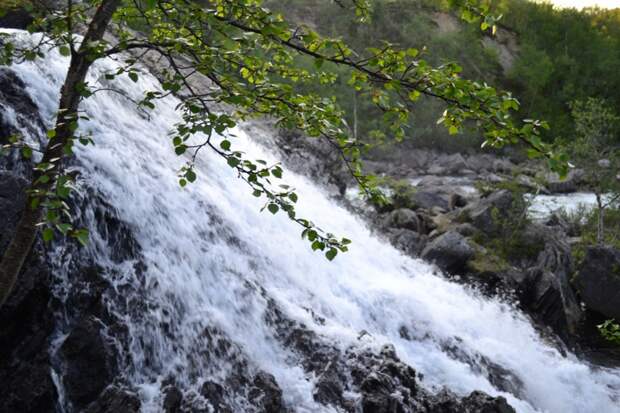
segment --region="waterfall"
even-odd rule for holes
[[[564,354],[543,339],[527,318],[510,303],[485,297],[462,285],[449,281],[430,264],[405,256],[372,235],[363,221],[332,201],[322,189],[306,178],[286,171],[282,179],[299,193],[298,215],[312,219],[322,228],[353,240],[350,251],[329,262],[300,238],[300,228],[281,214],[260,213],[262,204],[219,156],[205,152],[196,160],[197,182],[181,189],[176,172],[187,160],[174,154],[169,132],[179,118],[176,97],[165,97],[148,115],[137,110],[131,101],[116,93],[99,92],[81,105],[90,120],[81,123],[81,132],[92,132],[96,145],[76,146],[77,162],[72,168],[78,173],[85,206],[76,213],[89,229],[91,241],[80,254],[93,258],[118,293],[107,300],[108,310],[125,323],[128,339],[121,365],[123,378],[139,391],[144,412],[158,412],[162,402],[158,389],[167,377],[174,377],[185,392],[190,393],[207,379],[222,379],[240,368],[271,373],[282,389],[286,404],[298,412],[331,411],[312,397],[316,376],[305,371],[299,355],[280,341],[273,323],[267,321],[274,307],[289,320],[310,330],[324,343],[344,351],[352,347],[377,350],[387,343],[393,344],[400,359],[424,375],[423,385],[432,392],[446,387],[463,396],[476,389],[505,397],[518,412],[620,412],[620,370],[592,366],[569,353]],[[57,109],[58,93],[69,61],[54,51],[34,62],[24,62],[14,67],[50,126]],[[98,193],[130,231],[136,245],[136,256],[119,258],[95,220],[95,206],[88,203],[87,193]],[[233,148],[243,150],[249,158],[276,162],[275,156],[257,143],[270,130],[240,125],[232,138]],[[138,100],[145,89],[157,89],[157,80],[144,72],[136,83],[122,75],[112,85]],[[509,372],[521,386],[519,391],[500,389],[485,373],[485,360]],[[65,268],[68,255],[59,248],[53,254],[60,296],[75,287]],[[88,78],[89,83],[105,82],[102,73],[115,67],[114,60],[97,61]],[[214,334],[227,338],[228,345],[218,350],[212,344]]]

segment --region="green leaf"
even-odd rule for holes
[[[71,53],[69,46],[63,45],[59,47],[59,53],[63,56],[69,56]]]
[[[22,149],[22,154],[24,158],[29,159],[32,157],[32,149],[28,146],[24,146]]]
[[[185,175],[188,181],[190,182],[194,182],[196,179],[196,173],[192,170],[194,169],[189,169],[186,173]]]
[[[332,248],[326,252],[325,255],[328,260],[331,261],[335,258],[338,252],[335,248]]]
[[[228,151],[230,150],[231,145],[230,141],[226,140],[223,140],[220,144],[220,146],[223,150]]]
[[[233,156],[231,156],[227,158],[227,162],[229,166],[234,168],[238,166],[240,162],[241,161],[237,158]]]
[[[267,208],[272,214],[276,214],[279,210],[279,209],[278,205],[274,203],[270,203]]]
[[[137,82],[138,80],[138,74],[136,72],[132,71],[127,73],[130,79],[134,82]]]
[[[271,172],[272,175],[277,178],[282,178],[282,170],[280,167],[276,167],[272,169]]]
[[[53,241],[54,234],[53,229],[49,227],[48,227],[44,229],[42,233],[43,239],[46,243],[49,243],[52,239]]]
[[[52,139],[53,138],[56,136],[56,131],[53,129],[49,130],[48,130],[46,134],[48,138]]]

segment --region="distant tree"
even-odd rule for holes
[[[597,244],[603,244],[605,236],[604,219],[605,210],[616,203],[620,198],[620,146],[617,135],[619,131],[619,118],[604,99],[589,98],[583,101],[576,101],[571,104],[571,112],[575,125],[575,136],[566,143],[567,150],[573,163],[584,170],[587,182],[596,195],[597,205]]]
[[[79,135],[80,102],[96,93],[105,92],[116,77],[126,76],[137,82],[140,75],[139,62],[147,53],[161,57],[169,65],[163,70],[161,88],[146,91],[138,106],[147,110],[154,107],[162,97],[182,92],[181,123],[171,126],[174,150],[179,155],[188,154],[187,163],[180,171],[179,182],[182,187],[198,179],[193,161],[202,149],[210,150],[223,157],[256,196],[265,198],[265,208],[273,214],[283,211],[303,228],[302,236],[308,239],[313,250],[322,250],[330,261],[340,252],[346,251],[349,240],[322,231],[310,221],[296,216],[294,205],[298,198],[292,188],[271,181],[282,177],[282,167],[246,158],[241,151],[235,150],[233,137],[225,134],[239,121],[255,116],[272,116],[283,127],[301,129],[308,137],[319,138],[339,152],[351,174],[367,194],[374,196],[371,179],[363,175],[360,158],[364,145],[350,136],[341,111],[332,99],[301,91],[296,85],[317,82],[327,84],[335,82],[333,67],[345,67],[351,70],[349,86],[381,109],[386,130],[400,139],[410,111],[419,97],[426,96],[444,102],[446,109],[439,121],[454,135],[466,122],[477,124],[487,145],[495,147],[516,143],[526,144],[532,155],[547,156],[552,167],[561,171],[564,158],[553,154],[540,138],[540,129],[547,125],[540,121],[516,122],[509,113],[519,108],[518,102],[508,93],[498,91],[488,85],[463,79],[458,65],[452,63],[434,66],[425,61],[416,49],[401,50],[387,43],[379,47],[355,51],[341,40],[322,37],[308,26],[293,27],[281,16],[261,7],[261,0],[93,0],[56,2],[51,10],[46,2],[28,1],[28,8],[35,16],[29,30],[46,32],[38,43],[29,46],[12,42],[10,36],[5,36],[0,52],[0,64],[7,65],[16,60],[33,60],[54,49],[71,59],[60,94],[55,127],[48,132],[49,143],[43,150],[42,160],[36,164],[27,204],[15,233],[0,262],[0,306],[9,296],[40,227],[45,241],[50,241],[56,232],[86,241],[86,234],[64,219],[71,183],[63,168],[64,160],[71,155],[74,143],[91,143],[93,138]],[[483,0],[450,0],[465,20],[478,22],[483,30],[494,31],[495,22]],[[95,61],[112,56],[118,63],[117,69],[105,74],[104,85],[86,83],[86,75]],[[366,0],[338,0],[342,8],[351,8],[359,20],[367,19],[370,3]],[[195,89],[191,78],[197,73],[206,76],[214,85],[204,90]],[[305,56],[314,62],[312,70],[297,65],[297,56]],[[222,104],[232,108],[230,113],[217,113],[213,106]],[[23,154],[29,156],[33,149],[20,142]]]

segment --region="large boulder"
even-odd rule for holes
[[[44,262],[42,249],[37,244],[23,266],[19,281],[8,300],[0,310],[0,389],[0,411],[5,412],[43,413],[55,411],[55,406],[58,396],[51,374],[51,362],[49,352],[51,337],[55,330],[53,312],[49,305],[52,299],[50,289],[51,277],[48,269]],[[8,172],[0,172],[0,257],[4,251],[18,222],[25,199],[24,190],[27,184],[24,180]]]
[[[620,320],[620,250],[614,248],[609,246],[595,246],[587,249],[585,256],[577,276],[576,283],[580,292],[582,299],[590,309],[597,311],[607,317]]]
[[[524,284],[525,288],[520,298],[521,304],[539,320],[550,327],[564,340],[569,341],[575,336],[583,319],[583,314],[570,283],[570,277],[573,271],[573,267],[571,249],[565,233],[560,229],[553,230],[546,226],[541,226],[532,225],[527,232],[529,238],[541,238],[543,247],[539,254],[535,265],[529,268]]]
[[[514,200],[513,194],[507,190],[500,190],[492,193],[486,197],[482,198],[477,202],[471,204],[464,208],[462,214],[463,218],[471,222],[477,228],[486,233],[491,233],[497,230],[498,224],[498,218],[506,217],[509,212],[512,208]]]
[[[402,228],[404,229],[396,229],[388,231],[389,239],[393,246],[407,254],[413,256],[418,256],[421,252],[425,245],[427,240],[426,236],[412,230]]]
[[[420,220],[415,212],[409,209],[403,208],[399,208],[387,214],[383,221],[383,226],[389,228],[399,228],[406,229],[418,232],[422,232],[421,229],[421,224]]]
[[[455,231],[448,231],[435,239],[425,247],[421,255],[423,259],[430,261],[434,263],[443,270],[453,274],[460,274],[464,272],[467,263],[473,256],[475,252],[473,248],[469,243],[466,238]]]
[[[438,207],[445,210],[449,209],[449,195],[442,193],[438,191],[434,191],[429,189],[425,189],[423,190],[419,190],[414,193],[412,199],[415,206],[419,208],[423,208],[429,210],[433,209],[434,207]]]
[[[69,334],[59,349],[63,358],[65,370],[63,380],[65,387],[66,394],[76,407],[84,407],[97,398],[113,379],[116,373],[116,367],[113,362],[111,345],[104,337],[100,321],[94,318],[89,317],[80,321]]]
[[[546,182],[546,186],[550,192],[555,193],[569,193],[577,191],[578,188],[582,180],[584,175],[584,171],[580,169],[573,169],[569,171],[566,177],[562,178],[558,174],[554,172],[550,172],[546,174],[545,178]]]

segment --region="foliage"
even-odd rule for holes
[[[597,222],[597,242],[601,244],[604,240],[604,215],[605,209],[614,204],[620,197],[620,176],[618,172],[620,168],[620,148],[615,142],[619,131],[620,119],[604,100],[590,98],[584,101],[576,101],[571,104],[572,114],[575,124],[575,133],[571,140],[562,142],[574,163],[585,171],[585,177],[589,185],[597,197],[597,213],[599,218]]]
[[[374,0],[369,15],[369,24],[359,25],[347,18],[335,5],[329,7],[320,0],[268,0],[267,5],[282,12],[291,20],[309,24],[327,36],[340,36],[356,50],[373,45],[380,48],[383,40],[408,48],[416,48],[428,62],[435,65],[458,61],[464,77],[484,80],[490,84],[512,90],[521,104],[519,111],[523,117],[545,119],[553,126],[551,133],[542,131],[546,141],[553,141],[557,136],[570,137],[574,129],[568,103],[591,96],[605,99],[616,112],[620,112],[620,96],[614,92],[620,88],[620,14],[620,10],[589,9],[582,11],[555,8],[548,4],[523,0],[500,0],[489,2],[493,14],[502,16],[496,46],[506,48],[502,43],[503,39],[515,38],[515,46],[504,51],[515,61],[506,71],[502,68],[495,47],[489,47],[490,31],[482,32],[479,25],[460,24],[450,2],[434,0]],[[455,151],[480,147],[481,142],[475,130],[466,128],[459,131],[458,140],[435,125],[435,119],[444,109],[440,103],[422,97],[408,122],[407,137],[416,147],[429,146],[444,150]],[[339,78],[330,89],[313,84],[314,90],[323,95],[336,97],[340,106],[346,109],[348,124],[353,125],[354,96],[346,89],[346,79]],[[377,137],[376,131],[381,130],[376,121],[382,114],[373,105],[361,103],[357,98],[358,132],[369,139]]]
[[[524,117],[534,116],[548,120],[556,136],[569,137],[573,132],[573,124],[567,103],[592,97],[606,100],[608,105],[620,113],[620,96],[616,92],[620,85],[620,8],[611,10],[592,8],[584,10],[554,8],[551,4],[521,0],[500,0],[496,5],[504,15],[503,23],[518,33],[521,50],[509,83],[504,85],[514,90],[522,102],[521,113]]]
[[[606,320],[605,322],[597,326],[598,329],[602,336],[607,340],[620,346],[620,325],[613,320]]]
[[[512,202],[508,210],[491,209],[491,216],[493,223],[493,230],[486,233],[479,232],[474,235],[474,240],[499,257],[498,262],[518,262],[522,260],[530,260],[536,258],[543,246],[542,240],[533,238],[526,231],[531,222],[527,212],[531,204],[526,194],[526,188],[515,182],[508,181],[494,184],[479,183],[475,186],[484,194],[489,194],[498,190],[508,190],[512,197]]]
[[[215,0],[198,3],[187,0],[149,0],[142,2],[115,0],[92,0],[78,3],[69,1],[50,14],[46,9],[35,10],[31,31],[43,30],[47,33],[33,46],[14,45],[7,36],[0,51],[0,62],[8,64],[14,61],[35,59],[54,49],[73,60],[66,78],[71,80],[72,70],[82,69],[98,59],[113,56],[119,63],[118,69],[105,74],[104,86],[79,82],[74,90],[63,90],[71,99],[76,93],[82,100],[113,87],[115,78],[126,76],[135,82],[139,81],[141,60],[149,51],[170,64],[162,73],[161,89],[146,90],[138,108],[150,111],[163,96],[182,93],[184,98],[179,107],[182,118],[171,137],[175,152],[186,161],[178,173],[181,187],[197,180],[194,161],[202,149],[214,151],[245,181],[254,195],[265,200],[264,208],[273,214],[282,211],[303,228],[302,237],[308,238],[313,250],[322,250],[329,260],[347,249],[350,241],[323,231],[308,220],[296,216],[295,205],[298,198],[293,188],[278,183],[283,175],[282,167],[251,159],[235,148],[233,128],[241,121],[258,116],[273,116],[281,127],[298,129],[311,138],[321,138],[338,152],[363,191],[371,197],[378,197],[371,178],[362,174],[361,155],[368,145],[351,135],[338,101],[307,89],[312,84],[333,85],[342,73],[346,73],[348,90],[366,98],[381,112],[382,129],[397,139],[402,139],[413,108],[421,97],[441,101],[445,110],[438,120],[451,135],[470,125],[476,125],[488,146],[497,147],[519,143],[529,146],[531,156],[546,156],[552,168],[562,173],[566,171],[566,158],[553,152],[541,137],[541,131],[548,127],[545,122],[534,120],[516,121],[510,114],[519,108],[519,102],[509,93],[499,91],[489,85],[465,79],[460,74],[462,68],[454,63],[433,64],[425,59],[423,50],[397,47],[389,43],[356,51],[340,39],[323,37],[308,26],[292,26],[280,15],[262,7],[260,0]],[[53,206],[45,202],[55,199],[48,188],[58,188],[65,178],[60,165],[64,156],[71,156],[73,142],[90,143],[88,139],[75,135],[81,118],[76,108],[61,108],[56,126],[48,135],[49,141],[46,153],[63,145],[63,154],[37,166],[38,177],[31,187],[32,207],[46,209],[47,239],[53,229],[74,231],[68,223],[55,220],[61,215],[48,212]],[[494,18],[488,15],[483,1],[452,1],[467,21],[478,21],[484,30],[494,30]],[[89,25],[95,9],[97,14],[113,12],[111,24],[90,24],[86,40],[80,43],[74,28]],[[366,20],[371,11],[367,1],[349,1],[358,20]],[[196,90],[191,78],[198,74],[205,76],[217,87]],[[98,35],[89,40],[88,35],[104,29],[115,36],[111,42]],[[232,107],[231,113],[214,112],[214,107]],[[131,27],[142,27],[144,32],[138,33]]]

